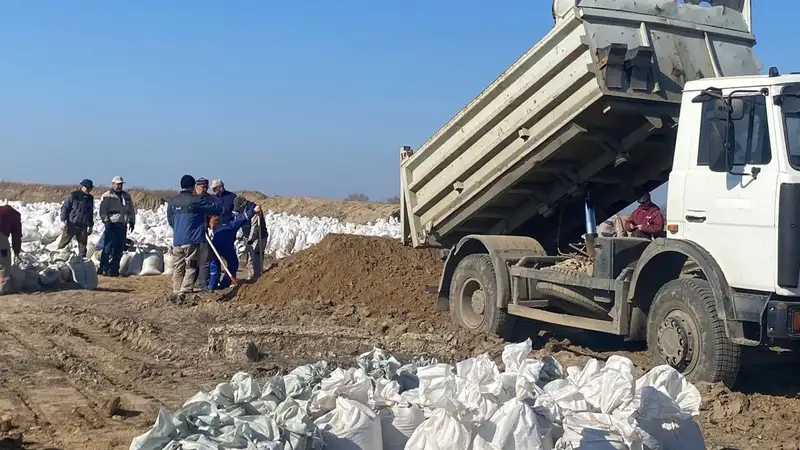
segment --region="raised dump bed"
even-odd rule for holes
[[[431,245],[449,247],[466,234],[509,234],[535,236],[546,248],[577,237],[583,232],[583,201],[588,194],[594,199],[598,221],[620,211],[640,195],[665,183],[670,169],[682,87],[687,81],[708,77],[758,74],[760,70],[752,49],[756,42],[750,27],[750,0],[715,1],[713,7],[687,4],[673,0],[582,0],[577,7],[566,7],[553,29],[416,151],[404,147],[401,165],[402,209],[405,242],[417,246]]]

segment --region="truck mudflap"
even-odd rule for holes
[[[791,302],[780,300],[772,300],[767,303],[764,313],[766,332],[766,337],[774,339],[800,339],[800,302]]]

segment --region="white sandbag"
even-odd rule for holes
[[[64,228],[63,226],[50,226],[41,230],[41,244],[46,246],[51,243],[55,242],[60,239],[60,237]]]
[[[619,409],[628,407],[634,399],[636,382],[636,371],[635,367],[630,359],[616,355],[612,355],[599,372],[592,374],[587,374],[584,379],[578,379],[574,381],[580,392],[591,406],[603,413],[610,414]],[[596,367],[600,364],[594,364],[590,361],[585,367]]]
[[[134,276],[139,274],[142,270],[144,258],[144,254],[140,252],[126,252],[123,256],[123,260],[125,255],[130,255],[126,265],[120,264],[120,274],[123,275]]]
[[[465,425],[459,421],[456,413],[443,408],[434,411],[430,418],[419,426],[408,441],[406,445],[406,449],[423,450],[460,450],[469,449],[472,441],[471,433]]]
[[[396,381],[391,381],[380,378],[375,380],[376,384],[375,392],[370,402],[373,407],[377,410],[381,423],[383,446],[384,450],[402,450],[413,433],[426,419],[424,413],[420,407],[407,401],[400,393],[400,384]]]
[[[152,251],[144,255],[143,258],[142,267],[138,275],[143,276],[148,276],[161,275],[164,269],[164,262],[161,253],[156,251]]]
[[[166,276],[172,276],[174,268],[174,257],[170,250],[163,255],[163,270],[162,274]]]
[[[700,413],[701,396],[697,388],[687,381],[684,376],[668,365],[662,365],[654,368],[636,381],[635,396],[629,409],[634,410],[631,414],[639,428],[639,432],[646,448],[652,450],[705,449],[705,443],[701,431],[692,418]]]
[[[125,275],[129,274],[130,267],[132,258],[133,258],[133,254],[129,252],[124,252],[121,257],[120,262],[119,271],[120,275]]]
[[[133,439],[129,450],[162,450],[174,440],[180,439],[178,431],[173,423],[173,416],[164,408],[160,408],[155,424],[149,431]]]
[[[382,450],[382,437],[381,422],[370,408],[359,402],[341,397],[336,399],[336,406],[333,410],[319,418],[314,422],[322,432],[326,450]]]
[[[40,242],[43,236],[35,229],[37,228],[29,227],[24,223],[22,231],[22,239],[21,239],[23,243]]]
[[[553,448],[544,446],[534,410],[529,406],[518,399],[512,399],[506,403],[486,422],[479,427],[473,445],[473,450],[550,450]]]
[[[94,264],[89,260],[76,256],[66,263],[72,272],[72,280],[84,289],[93,290],[97,288],[98,282],[97,270]]]
[[[98,250],[93,252],[91,256],[91,261],[95,264],[96,268],[100,266],[100,258],[102,254],[102,250]]]
[[[362,368],[350,368],[347,370],[337,368],[326,378],[321,381],[320,390],[315,396],[309,408],[311,412],[324,414],[336,407],[336,399],[339,397],[344,397],[358,402],[364,405],[368,405],[372,392],[372,383]]]
[[[573,413],[568,412],[563,421],[563,437],[556,443],[555,450],[643,450],[642,442],[637,430],[626,420],[615,417],[609,414],[586,412]]]

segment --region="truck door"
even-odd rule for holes
[[[723,270],[730,285],[739,288],[769,291],[774,290],[774,280],[776,229],[776,212],[775,203],[779,173],[778,157],[771,149],[778,148],[772,136],[766,96],[759,94],[749,94],[742,97],[743,103],[742,112],[731,121],[734,127],[734,167],[731,173],[715,173],[708,169],[710,145],[718,145],[721,139],[710,139],[711,134],[724,130],[724,120],[719,119],[715,113],[715,102],[711,101],[696,105],[702,108],[702,117],[695,161],[689,164],[684,186],[682,237],[698,244],[711,253]]]

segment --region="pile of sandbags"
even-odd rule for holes
[[[693,418],[699,413],[700,392],[670,366],[659,366],[637,379],[632,361],[612,355],[605,364],[593,359],[584,366],[563,368],[550,356],[540,360],[529,358],[531,341],[506,346],[502,357],[503,371],[485,354],[452,365],[423,360],[404,364],[377,348],[357,358],[357,367],[331,370],[325,362],[298,367],[286,375],[273,377],[260,384],[248,374],[239,372],[228,382],[219,384],[211,393],[198,393],[173,414],[162,408],[153,429],[133,440],[130,450],[185,449],[215,450],[219,449],[440,450],[489,450],[648,449],[652,450],[705,449],[703,438]]]
[[[282,258],[316,244],[328,233],[349,234],[400,238],[400,223],[393,218],[379,220],[372,224],[355,224],[342,222],[332,218],[305,217],[269,212],[264,215],[269,233],[265,247],[265,254],[275,258]],[[155,210],[138,210],[134,229],[127,235],[139,250],[126,257],[135,259],[131,268],[124,275],[155,275],[156,267],[161,267],[159,274],[172,267],[164,262],[164,256],[170,252],[173,234],[166,217],[166,204]],[[23,251],[45,265],[53,263],[58,252],[57,247],[63,228],[60,218],[61,203],[36,203],[0,202],[9,204],[21,212],[23,223]],[[93,251],[100,240],[104,227],[98,215],[100,201],[96,201],[93,233],[88,238],[89,252]],[[77,253],[77,243],[73,240],[67,250]],[[236,249],[241,256],[244,251],[244,245],[240,242]],[[99,254],[93,259],[96,265],[99,261]],[[136,258],[143,259],[140,266]],[[143,251],[146,255],[136,256]]]
[[[19,259],[14,261],[10,269],[11,281],[13,285],[12,292],[34,292],[46,289],[54,289],[68,286],[86,289],[95,289],[98,283],[96,266],[90,260],[82,258],[68,252],[60,252],[53,255],[52,261],[42,262],[31,256],[23,254]]]

